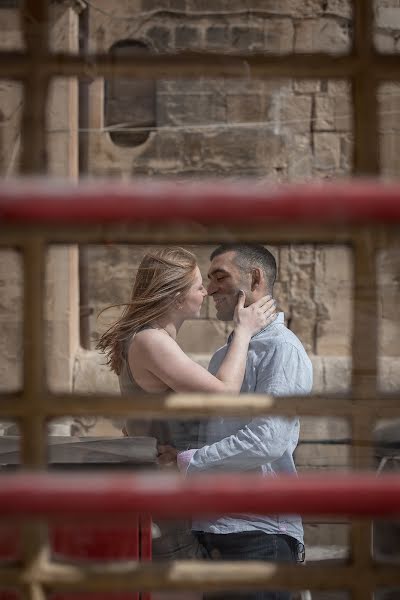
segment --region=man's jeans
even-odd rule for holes
[[[197,536],[204,550],[206,559],[213,560],[225,560],[229,561],[242,560],[259,560],[283,562],[296,562],[296,540],[286,535],[267,534],[259,531],[251,531],[228,534],[216,534],[197,532]],[[291,596],[289,592],[283,591],[257,591],[234,592],[230,591],[207,593],[203,596],[204,600],[290,600]]]

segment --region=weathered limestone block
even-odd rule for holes
[[[210,264],[210,256],[213,251],[217,246],[211,245],[189,245],[185,247],[195,255],[197,263],[201,272],[203,279],[203,284],[206,286],[208,283],[208,279],[207,275]]]
[[[398,177],[398,173],[400,172],[400,134],[396,132],[385,131],[381,136],[380,153],[380,162],[382,174],[387,177]]]
[[[0,350],[0,391],[14,391],[20,388],[22,384],[22,295],[23,280],[21,256],[17,252],[10,250],[1,250],[0,255],[0,335],[1,339]]]
[[[78,285],[78,254],[76,246],[52,246],[48,252],[46,268],[46,303],[45,308],[46,330],[46,344],[48,384],[53,391],[70,391],[73,377],[72,373],[75,354],[79,345],[79,308]]]
[[[326,13],[331,13],[340,16],[346,16],[349,10],[345,8],[349,6],[349,0],[305,0],[302,2],[297,2],[297,0],[252,0],[250,4],[253,9],[260,8],[275,14],[283,14],[298,18],[308,18],[322,16]]]
[[[177,340],[179,344],[186,353],[195,353],[200,347],[203,353],[212,353],[218,348],[225,344],[228,333],[228,325],[220,321],[199,319],[201,320],[185,321],[178,334]]]
[[[388,6],[380,6],[378,1],[377,6],[375,12],[375,23],[377,27],[385,29],[394,30],[400,30],[400,7],[397,2],[393,2]]]
[[[150,27],[146,31],[146,37],[150,42],[152,47],[157,51],[164,51],[170,49],[174,47],[174,42],[173,31],[172,27],[158,24]]]
[[[313,125],[314,131],[330,131],[335,130],[334,113],[334,99],[325,95],[317,95],[315,98],[315,119]]]
[[[291,151],[288,159],[287,172],[287,177],[288,181],[298,181],[307,180],[312,177],[313,156],[312,143],[312,139],[310,134],[296,134],[290,137],[290,145]],[[288,140],[288,147],[289,145],[289,138]]]
[[[313,373],[313,384],[312,393],[318,394],[322,392],[325,388],[325,370],[323,360],[319,357],[312,353],[308,352],[308,355],[312,363]]]
[[[301,419],[301,427],[300,438],[302,442],[311,441],[325,441],[329,439],[335,440],[349,438],[351,435],[351,431],[350,422],[345,419],[330,417],[308,417],[303,416]],[[321,403],[323,409],[323,400]]]
[[[284,53],[288,53],[293,51],[294,41],[294,28],[293,21],[289,19],[271,19],[264,21],[264,43],[263,48],[265,52]]]
[[[174,43],[175,50],[179,50],[188,49],[198,50],[202,43],[202,33],[199,27],[189,26],[191,25],[178,25],[175,29],[175,45]]]
[[[324,4],[326,13],[337,16],[342,17],[346,19],[351,19],[353,16],[352,4],[351,0],[328,0]]]
[[[231,176],[233,168],[236,175],[264,173],[267,165],[281,164],[281,157],[284,145],[283,137],[275,134],[271,131],[254,126],[254,128],[247,127],[240,130],[240,144],[237,143],[237,132],[233,129],[221,131],[217,129],[215,132],[207,130],[202,137],[202,145],[204,149],[204,155],[203,168],[208,172],[225,172]]]
[[[314,333],[316,314],[316,306],[313,299],[315,282],[314,275],[315,249],[310,245],[304,245],[297,247],[279,247],[279,272],[277,280],[276,296],[280,307],[285,313],[286,320],[290,327],[299,337],[308,351],[313,351],[314,345]]]
[[[311,351],[314,346],[314,338],[313,325],[315,321],[315,306],[312,300],[305,300],[301,301],[291,307],[290,320],[289,324],[291,329],[294,331],[301,341],[307,351]]]
[[[351,299],[352,293],[352,262],[351,251],[344,247],[327,248],[323,246],[317,248],[315,259],[315,278],[316,284],[314,292],[314,296],[317,307],[316,338],[316,353],[323,355],[346,355],[350,352],[352,317],[352,303]]]
[[[151,11],[156,10],[160,8],[160,4],[159,0],[135,0],[131,3],[130,0],[124,0],[124,4],[128,9],[131,4],[135,12],[142,11]],[[185,10],[187,3],[183,0],[168,0],[164,5],[168,8],[172,10]]]
[[[80,348],[75,357],[74,371],[73,392],[92,394],[101,393],[113,395],[120,395],[119,385],[117,376],[112,372],[106,364],[106,356],[96,351],[87,351]],[[92,435],[115,437],[121,435],[121,430],[125,419],[116,417],[112,419],[104,418],[100,416],[82,417],[77,418],[72,415],[70,418],[71,422],[71,434],[79,436]]]
[[[327,356],[321,358],[323,373],[324,373],[323,378],[324,391],[332,393],[346,393],[350,392],[351,386],[351,363],[350,359],[342,356]]]
[[[309,354],[313,365],[314,380],[313,393],[317,394],[330,393],[349,393],[351,386],[351,358],[343,356],[320,356]],[[378,386],[380,391],[385,392],[392,392],[400,390],[400,357],[380,356],[378,360]]]
[[[379,52],[384,53],[391,53],[395,52],[396,48],[396,41],[392,34],[388,32],[376,32],[374,36],[375,47]]]
[[[398,392],[400,389],[400,360],[399,356],[395,357],[387,357],[383,356],[378,360],[379,390],[386,392]]]
[[[347,135],[342,135],[340,138],[341,155],[340,164],[341,169],[346,173],[352,173],[353,156],[354,144],[354,139],[352,134]]]
[[[379,105],[380,123],[381,131],[394,133],[400,131],[400,126],[398,117],[400,110],[400,85],[397,83],[391,83],[380,86],[378,94]]]
[[[379,349],[381,354],[385,356],[399,356],[399,342],[400,330],[399,313],[400,291],[400,249],[394,249],[380,252],[377,259],[377,268],[379,291],[379,309],[380,313],[379,328]]]
[[[73,391],[79,393],[96,394],[94,393],[116,394],[120,394],[118,379],[116,375],[110,370],[106,363],[106,356],[96,351],[87,351],[80,348],[75,357],[74,372]]]
[[[323,468],[330,471],[339,470],[343,471],[351,468],[350,446],[343,444],[322,444],[314,443],[312,444],[300,444],[296,450],[296,463],[303,471],[313,470],[317,468]]]
[[[291,254],[291,247],[282,245],[278,250],[279,253],[277,258],[279,259],[277,266],[278,271],[277,274],[277,280],[282,282],[283,281],[290,281],[290,276]]]
[[[323,80],[324,87],[324,91],[329,94],[328,95],[333,97],[345,95],[350,97],[351,91],[351,86],[350,82],[346,80],[336,79]]]
[[[305,545],[307,549],[307,562],[320,561],[324,561],[333,559],[347,561],[350,556],[350,526],[344,522],[344,518],[337,519],[329,518],[330,523],[326,521],[321,523],[312,518],[303,520]],[[348,600],[347,594],[339,592],[327,595],[321,592],[321,594],[313,592],[313,596],[315,600]]]
[[[169,92],[165,90],[157,94],[157,119],[159,125],[181,125],[185,123],[190,124],[204,124],[217,123],[225,121],[226,115],[226,108],[223,96],[215,92],[215,87],[212,81],[209,81],[209,86],[204,86],[201,90],[193,89],[193,81],[185,81],[186,85],[181,85],[177,92]]]
[[[221,49],[226,47],[229,48],[232,43],[232,37],[230,28],[226,25],[221,26],[217,25],[212,25],[207,28],[205,36],[205,40],[206,46],[212,49]]]
[[[340,144],[340,137],[335,133],[316,133],[313,135],[314,143],[314,165],[317,170],[325,172],[335,172],[340,166],[341,151]]]
[[[307,133],[310,131],[310,127],[312,103],[311,97],[307,95],[295,95],[291,96],[286,94],[281,94],[275,102],[275,114],[273,115],[276,119],[274,127],[279,130],[280,129],[292,135],[294,133]]]
[[[334,54],[349,52],[350,47],[350,36],[348,26],[333,19],[322,18],[300,21],[296,24],[295,35],[295,52],[315,52],[319,51]]]
[[[22,359],[22,323],[17,319],[12,320],[8,317],[2,315],[0,318],[0,333],[2,340],[0,352],[0,392],[11,392],[19,390],[22,386],[22,372],[23,368]]]
[[[264,45],[264,38],[263,29],[256,27],[237,25],[233,25],[231,30],[232,46],[234,50],[247,52],[263,50]]]
[[[22,85],[16,82],[5,80],[0,81],[0,175],[9,177],[17,173],[19,163],[20,147],[20,122],[23,100],[22,101],[23,90]],[[3,11],[0,10],[0,18]]]
[[[320,92],[321,88],[321,81],[316,79],[314,80],[302,80],[296,79],[293,83],[294,87],[294,91],[303,94],[312,94]]]
[[[15,8],[7,8],[6,6],[0,10],[0,30],[2,34],[0,38],[0,49],[12,51],[24,49],[24,44],[21,27],[21,23],[19,15]]]
[[[266,122],[268,117],[271,102],[262,93],[252,94],[232,94],[228,92],[226,99],[226,117],[228,122],[237,122],[241,123],[248,122],[256,122],[261,121]]]

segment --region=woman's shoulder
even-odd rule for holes
[[[161,329],[150,327],[144,327],[137,331],[131,339],[130,344],[130,351],[133,348],[144,350],[150,350],[154,349],[154,343],[161,344],[172,342],[172,338],[168,334],[168,333]]]

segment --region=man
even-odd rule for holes
[[[197,450],[189,450],[178,455],[178,466],[189,475],[205,472],[237,471],[258,472],[263,476],[273,476],[281,474],[296,474],[293,456],[299,437],[299,422],[297,418],[273,417],[257,417],[250,421],[236,418],[211,419],[205,427],[204,445]],[[304,548],[302,523],[299,516],[263,515],[234,515],[205,520],[195,520],[192,526],[210,558],[219,558],[223,560],[244,560],[249,559],[300,562]],[[312,387],[312,365],[299,339],[285,326],[283,313],[279,313],[275,321],[253,337],[250,343],[245,377],[241,389],[243,393],[254,392],[279,396],[308,394]],[[244,290],[247,306],[268,293],[272,296],[276,273],[276,263],[272,254],[261,245],[224,244],[220,246],[211,254],[208,293],[214,299],[218,319],[224,321],[232,320],[239,291]],[[260,600],[287,600],[291,596],[285,592],[258,592],[241,595],[230,592],[206,596],[206,598]],[[211,373],[216,374],[230,342],[229,338],[227,344],[213,355],[209,367]]]

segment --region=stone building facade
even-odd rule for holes
[[[258,80],[251,78],[244,65],[244,79],[158,81],[136,98],[149,109],[142,119],[152,124],[147,131],[148,137],[140,143],[129,142],[130,129],[136,134],[140,117],[134,110],[129,115],[125,102],[117,103],[108,93],[107,82],[96,80],[89,87],[89,114],[88,159],[90,175],[126,178],[141,176],[234,178],[251,176],[261,181],[293,181],[347,177],[351,170],[352,134],[352,110],[349,83],[335,80]],[[128,41],[134,41],[150,51],[162,52],[216,50],[228,53],[246,50],[283,53],[324,51],[339,54],[347,52],[351,46],[352,26],[351,3],[343,1],[277,2],[221,2],[216,5],[195,0],[191,2],[142,3],[136,8],[123,4],[111,14],[105,2],[97,2],[89,17],[89,50],[107,52]],[[276,295],[290,325],[316,358],[322,386],[344,386],[340,368],[331,357],[347,357],[351,340],[351,253],[347,248],[315,246],[274,248],[279,267]],[[92,310],[91,329],[94,339],[102,330],[107,322],[95,317],[106,305],[127,300],[141,250],[108,247],[90,249],[89,272],[90,289],[97,290],[90,300]],[[381,290],[380,352],[385,357],[397,357],[399,325],[394,301],[399,292],[396,280],[399,264],[398,256],[392,253],[378,258]],[[397,84],[388,84],[380,90],[382,170],[386,176],[397,175]],[[211,303],[207,301],[201,322],[188,324],[181,332],[181,342],[186,351],[206,355],[225,339],[226,328],[215,320]],[[381,51],[396,52],[400,12],[395,2],[376,2],[376,44]],[[205,277],[210,249],[195,248]],[[95,288],[108,263],[113,284]],[[115,128],[117,123],[123,124],[115,141],[112,133],[104,133],[104,127]],[[121,91],[129,94],[129,81]],[[113,115],[106,111],[112,103]]]
[[[349,82],[334,80],[254,80],[244,62],[242,79],[159,80],[137,83],[124,80],[109,82],[97,78],[78,83],[61,77],[53,81],[48,114],[50,173],[59,176],[112,177],[123,180],[139,177],[203,177],[226,178],[251,177],[263,181],[284,182],[345,177],[350,174],[352,145],[352,109]],[[117,0],[112,6],[105,0],[87,2],[60,1],[52,3],[52,48],[74,52],[111,52],[117,54],[144,52],[204,51],[286,53],[322,51],[337,54],[349,52],[352,36],[352,4],[344,0],[262,0],[233,0],[214,3],[204,0]],[[86,391],[117,390],[116,384],[93,349],[95,339],[105,327],[107,315],[96,318],[103,307],[127,300],[136,268],[145,248],[110,246],[87,248],[87,286],[92,349],[82,349],[79,338],[78,250],[74,246],[49,250],[47,313],[50,387]],[[315,368],[315,391],[342,390],[349,385],[352,306],[352,263],[349,248],[309,245],[272,248],[280,264],[276,295],[290,327],[299,335],[312,357]],[[0,252],[2,350],[0,364],[3,388],[17,388],[20,380],[21,298],[22,276],[17,254],[10,251]],[[378,257],[380,305],[380,342],[382,385],[389,390],[399,386],[399,255],[393,252]],[[6,81],[0,82],[0,169],[5,178],[17,172],[19,152],[19,121],[23,99],[20,85]],[[387,83],[379,91],[382,171],[389,178],[397,175],[399,167],[399,84]],[[200,321],[186,323],[179,337],[184,349],[205,365],[210,352],[224,342],[228,327],[215,319],[212,302],[206,301]],[[383,52],[399,52],[400,8],[396,0],[376,0],[376,46]],[[18,18],[13,8],[0,8],[1,46],[9,48],[22,47]],[[194,247],[205,277],[210,248]],[[320,422],[318,435],[327,436],[327,428]],[[308,429],[315,437],[315,424]],[[81,153],[79,170],[78,145]]]

